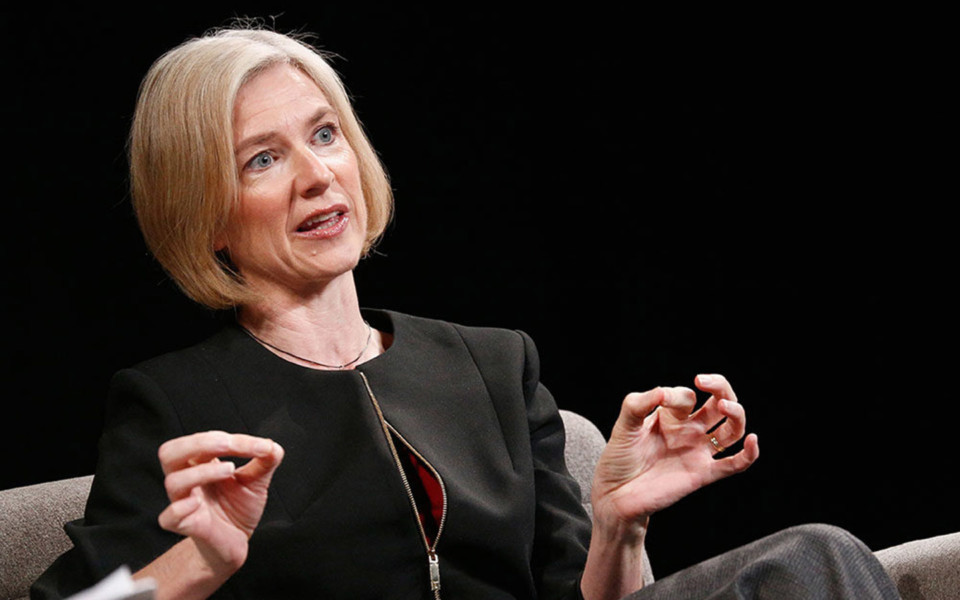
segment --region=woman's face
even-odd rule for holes
[[[339,116],[317,85],[305,74],[290,65],[276,65],[254,77],[239,90],[234,111],[234,147],[239,173],[240,205],[219,242],[220,249],[226,249],[233,263],[248,282],[262,290],[279,289],[292,293],[306,292],[352,270],[357,264],[365,242],[367,216],[355,152],[340,131]]]

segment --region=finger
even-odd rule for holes
[[[272,474],[282,461],[284,456],[284,450],[278,443],[267,440],[270,445],[269,450],[265,453],[254,458],[245,465],[236,471],[236,479],[242,483],[262,478],[266,478],[265,483],[268,484]]]
[[[170,472],[165,478],[164,483],[169,498],[174,501],[178,500],[189,495],[195,487],[225,480],[234,475],[235,465],[228,461],[211,461],[205,463]]]
[[[663,388],[663,398],[659,405],[665,409],[665,414],[679,421],[688,419],[691,415],[696,405],[696,395],[694,391],[689,388],[683,387],[673,387],[669,388]]]
[[[709,393],[718,399],[726,399],[734,402],[738,401],[732,387],[729,382],[723,375],[717,374],[699,374],[695,379],[695,384],[698,389]]]
[[[158,455],[165,474],[190,466],[207,462],[217,457],[230,456],[249,458],[266,455],[272,452],[272,442],[263,438],[242,434],[231,434],[221,431],[206,431],[176,438],[161,445],[158,451]]]
[[[718,439],[722,445],[727,446],[732,445],[741,439],[745,433],[746,427],[746,419],[745,408],[741,404],[727,400],[722,400],[717,403],[717,408],[720,415],[727,419],[711,433]]]
[[[185,520],[195,513],[200,506],[200,500],[195,496],[191,495],[170,504],[165,510],[161,512],[158,518],[159,525],[165,530],[187,535],[187,531],[184,531],[183,524]]]
[[[627,431],[632,431],[640,428],[647,416],[660,405],[664,394],[662,388],[656,388],[643,393],[635,392],[628,394],[622,403],[620,413],[614,428]]]
[[[719,404],[721,399],[711,395],[709,399],[700,407],[692,417],[703,426],[705,430],[710,430],[714,428],[726,417],[720,409]]]
[[[756,434],[749,434],[744,441],[744,446],[742,450],[734,455],[714,461],[714,470],[715,480],[721,479],[741,472],[750,467],[759,458],[759,451],[758,438]]]

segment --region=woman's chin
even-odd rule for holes
[[[320,293],[332,285],[353,280],[353,270],[359,262],[359,256],[332,263],[327,261],[322,265],[303,265],[294,270],[279,277],[274,273],[268,276],[250,276],[246,277],[247,282],[262,295],[270,297],[285,296],[297,296],[302,297]]]

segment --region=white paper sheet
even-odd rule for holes
[[[67,600],[153,600],[155,596],[156,585],[152,579],[147,578],[139,580],[133,580],[129,569],[125,566],[118,569],[92,587],[69,597]]]

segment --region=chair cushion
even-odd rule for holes
[[[908,542],[874,553],[895,582],[901,595],[904,600],[944,600],[957,598],[957,590],[960,590],[960,532]]]
[[[31,583],[59,556],[73,545],[62,528],[65,523],[82,517],[93,477],[89,475],[0,491],[0,599],[27,597]]]

